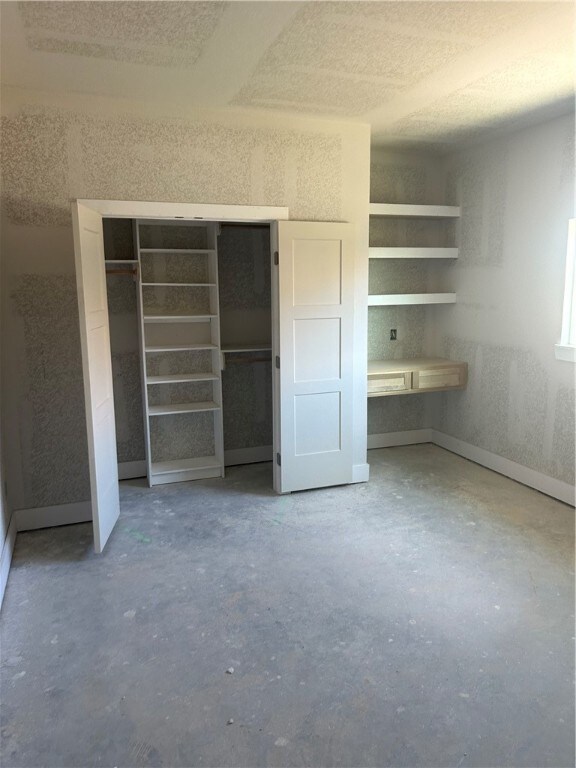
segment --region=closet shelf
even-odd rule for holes
[[[456,302],[456,293],[427,293],[415,294],[390,294],[368,295],[368,306],[387,306],[410,305],[441,304],[450,304]]]
[[[369,247],[369,259],[454,259],[458,258],[458,248],[412,247]]]
[[[116,260],[109,259],[105,259],[105,265],[112,264],[138,264],[138,260],[134,259],[114,259]]]
[[[139,251],[142,254],[169,254],[173,253],[178,254],[187,254],[191,255],[200,254],[215,254],[215,249],[194,249],[172,248],[159,249],[151,248],[140,248]]]
[[[196,344],[172,345],[157,345],[145,347],[145,353],[154,353],[186,351],[218,350],[217,345],[206,343],[198,343]]]
[[[148,411],[150,416],[155,416],[179,414],[184,413],[220,410],[220,406],[216,403],[212,401],[204,401],[206,402],[183,403],[178,404],[156,405],[149,406]]]
[[[216,456],[205,457],[161,462],[154,462],[151,464],[152,476],[194,470],[199,470],[220,469],[221,465]]]
[[[249,343],[245,344],[239,343],[222,345],[221,350],[223,354],[230,353],[250,352],[265,351],[271,351],[272,347],[270,342],[263,342],[261,343]]]
[[[370,203],[369,212],[370,216],[409,218],[456,218],[460,216],[460,206],[430,205],[398,204],[388,204]]]
[[[145,323],[167,323],[190,322],[207,322],[217,317],[218,315],[210,314],[208,315],[144,315],[143,319]]]
[[[153,385],[177,383],[195,382],[214,381],[218,381],[219,377],[212,373],[205,373],[181,374],[172,374],[147,376],[146,381],[147,385]]]
[[[141,287],[215,287],[216,283],[211,282],[195,283],[173,282],[143,282]]]

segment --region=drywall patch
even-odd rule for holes
[[[63,275],[21,275],[10,297],[15,312],[21,319],[25,341],[25,351],[27,391],[22,399],[20,422],[22,460],[24,483],[27,493],[24,503],[30,507],[41,507],[86,500],[90,497],[82,370],[75,278]]]

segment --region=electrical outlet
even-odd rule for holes
[[[397,340],[397,329],[391,329],[390,332],[390,340]]]

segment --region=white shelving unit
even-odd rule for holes
[[[451,389],[463,389],[467,380],[467,367],[465,363],[459,363],[437,358],[415,358],[410,360],[390,361],[374,361],[368,363],[368,397],[375,397]],[[460,217],[460,207],[452,206],[370,203],[370,217],[379,217],[448,220]],[[452,247],[369,247],[369,260],[398,259],[454,260],[458,258],[458,248]],[[455,304],[457,295],[452,292],[438,293],[374,294],[368,296],[368,306],[409,306],[441,304]]]
[[[143,399],[148,478],[149,485],[224,476],[220,330],[216,225],[205,222],[137,221],[133,224],[139,268],[138,304],[141,330]],[[212,426],[210,433],[206,434],[206,421],[201,422],[205,442],[213,445],[213,454],[206,456],[184,456],[174,459],[162,455],[162,446],[156,444],[155,427],[162,418],[198,418],[211,414]],[[177,247],[141,247],[143,228],[147,228],[149,235],[151,226],[157,242],[171,228],[203,230],[208,248]],[[163,355],[161,362],[169,373],[149,372],[151,357]],[[200,421],[198,429],[187,424],[178,430],[191,440],[200,429]],[[204,356],[209,352],[210,364],[205,371],[202,357],[195,363],[197,353]],[[187,274],[186,263],[190,257],[195,260],[193,269]],[[174,356],[187,352],[188,370],[185,363]],[[173,275],[183,270],[185,275],[180,279]],[[198,268],[202,273],[201,280],[197,279]],[[212,395],[206,400],[208,390]]]

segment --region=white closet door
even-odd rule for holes
[[[278,324],[277,349],[280,359],[275,395],[279,402],[279,431],[276,425],[275,490],[282,493],[352,482],[353,474],[353,379],[354,259],[351,224],[311,222],[278,222],[278,279],[275,320]]]
[[[92,510],[95,550],[101,553],[118,518],[120,510],[110,342],[103,237],[102,217],[94,211],[78,203],[72,203],[75,256],[79,309],[90,474]]]

